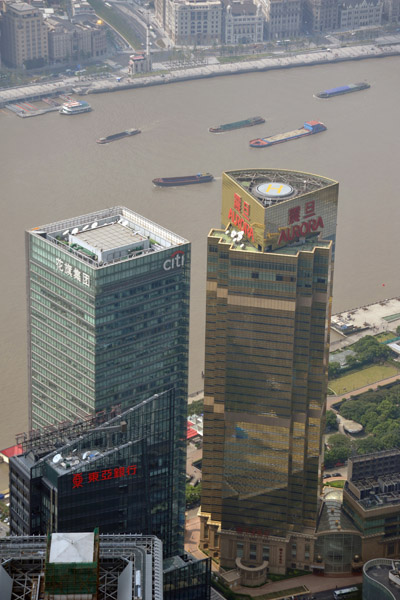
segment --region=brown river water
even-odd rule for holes
[[[326,176],[340,182],[334,293],[334,313],[400,295],[399,240],[400,196],[396,181],[400,150],[400,58],[395,57],[216,78],[91,96],[87,97],[94,110],[90,113],[69,117],[53,113],[23,120],[7,110],[0,110],[0,159],[2,218],[1,251],[0,341],[1,347],[0,448],[13,444],[15,434],[27,429],[26,313],[24,229],[108,207],[122,204],[192,241],[192,285],[190,363],[190,393],[201,390],[203,385],[206,237],[211,228],[220,225],[221,173],[225,170],[253,167],[272,167],[301,170]],[[301,126],[305,120],[322,120],[329,129],[320,135],[264,149],[249,148],[248,141],[253,138],[292,130]],[[207,170],[215,175],[215,181],[204,185],[163,189],[153,187],[153,177],[191,174]],[[208,127],[256,115],[266,118],[264,125],[217,135],[208,133]],[[316,99],[313,95],[320,90],[366,80],[372,85],[369,90],[327,100]],[[141,128],[141,135],[104,145],[95,144],[96,139],[131,127]]]

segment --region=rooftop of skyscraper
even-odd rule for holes
[[[162,545],[156,536],[132,535],[100,535],[97,530],[91,533],[71,533],[53,534],[49,536],[14,536],[0,540],[0,575],[1,599],[8,600],[18,597],[22,600],[39,596],[39,590],[43,589],[52,597],[67,597],[72,600],[84,597],[88,599],[97,598],[99,593],[104,600],[110,600],[117,597],[126,599],[136,597],[149,600],[155,600],[163,598],[162,579]]]
[[[225,173],[247,191],[265,208],[309,193],[337,183],[333,180],[319,176],[302,172],[277,169],[252,169],[248,170],[229,171]]]
[[[31,229],[29,233],[33,235],[42,237],[62,250],[87,263],[92,267],[96,268],[103,267],[110,264],[132,259],[187,243],[185,239],[138,214],[124,207],[118,206]]]

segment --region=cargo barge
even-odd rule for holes
[[[316,97],[321,98],[329,98],[345,94],[363,90],[370,88],[370,85],[367,83],[356,83],[342,86],[341,86],[323,91],[316,94]]]
[[[309,121],[304,123],[303,127],[297,130],[279,134],[269,137],[255,139],[250,141],[250,146],[252,147],[261,148],[266,147],[311,135],[325,131],[327,128],[324,124],[318,121]]]
[[[224,124],[214,127],[209,127],[209,132],[214,133],[220,133],[233,130],[265,123],[265,119],[261,117],[257,116],[240,121]]]
[[[104,144],[122,139],[126,137],[135,135],[140,133],[142,132],[138,129],[132,128],[121,132],[110,135],[106,137],[99,138],[99,139],[95,141],[100,144]]]
[[[166,187],[187,185],[204,183],[212,181],[215,178],[209,173],[198,173],[200,174],[186,176],[165,178],[157,178],[152,180],[153,184],[157,186]]]

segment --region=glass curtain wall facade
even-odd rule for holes
[[[222,229],[211,231],[208,238],[203,470],[201,513],[201,545],[220,554],[221,566],[233,567],[243,548],[243,536],[253,536],[253,542],[269,546],[271,537],[285,538],[289,532],[312,532],[316,522],[327,375],[332,277],[332,255],[336,226],[337,182],[303,173],[265,169],[251,172],[240,171],[223,174]],[[255,543],[251,563],[256,564],[262,550]],[[284,567],[286,550],[279,549],[277,561]]]
[[[118,405],[123,409],[156,393],[175,387],[177,404],[183,408],[180,415],[184,418],[187,395],[189,313],[190,271],[190,244],[182,238],[123,207],[116,207],[27,231],[28,349],[31,429],[77,419]]]
[[[26,452],[10,461],[10,504],[11,530],[14,535],[40,535],[49,532],[89,532],[99,525],[101,533],[139,533],[155,535],[161,539],[165,557],[183,553],[184,512],[185,508],[185,470],[181,468],[185,452],[185,439],[181,439],[181,424],[173,390],[152,397],[100,425],[95,426],[75,439],[67,434],[63,437],[69,441],[49,452],[40,443],[34,444]],[[60,434],[55,430],[55,440]]]

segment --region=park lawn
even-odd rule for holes
[[[399,371],[396,367],[388,364],[382,365],[374,365],[336,379],[330,380],[328,385],[335,395],[341,395],[378,382],[384,379],[397,375]]]
[[[345,482],[345,480],[335,480],[337,481],[333,481],[326,483],[324,483],[324,486],[338,488],[344,488]]]

